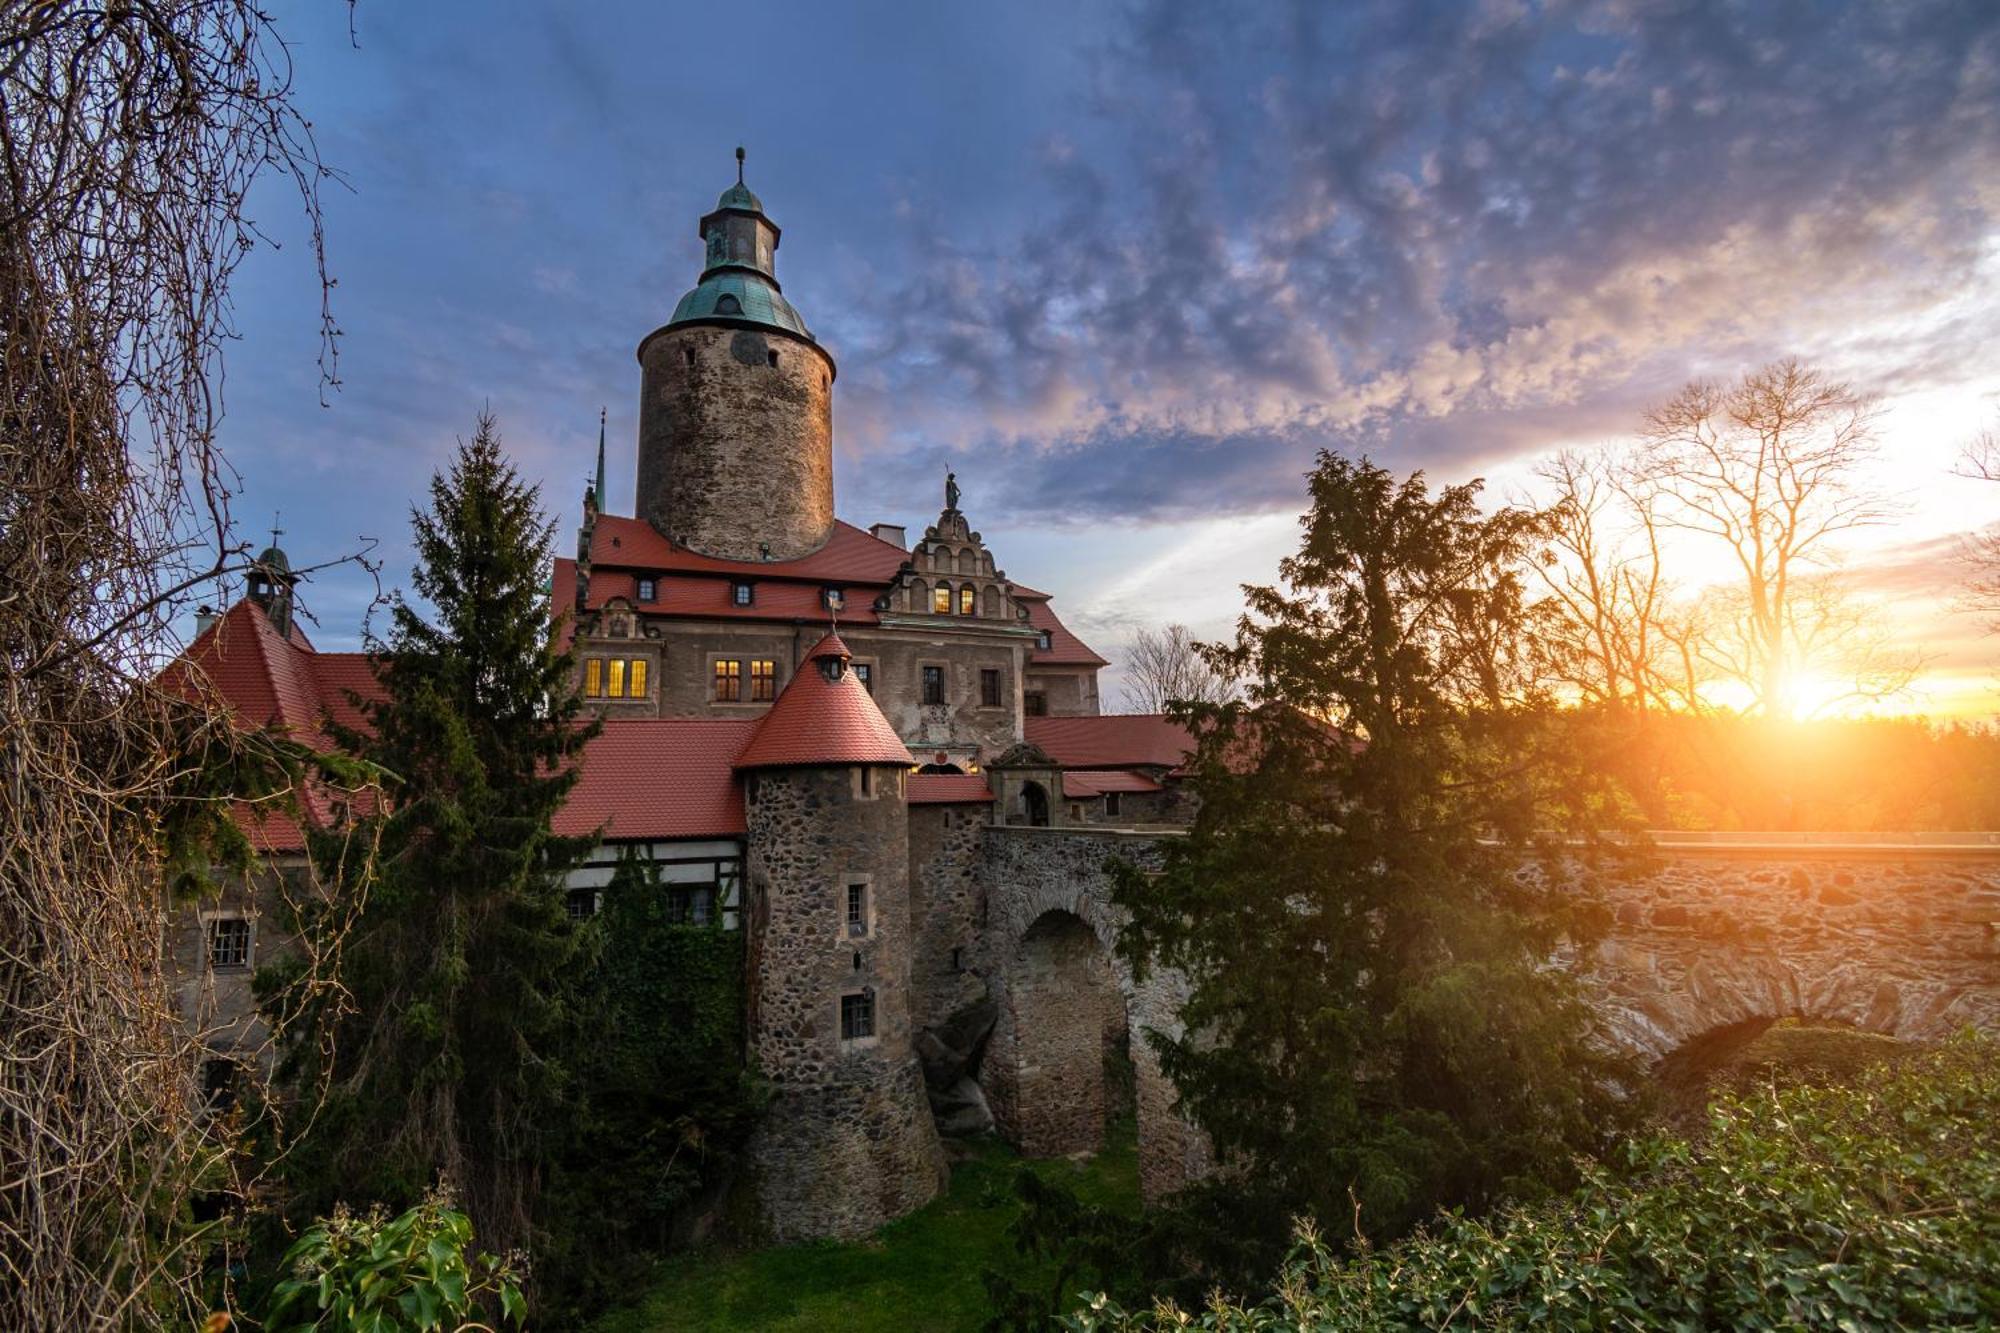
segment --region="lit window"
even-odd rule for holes
[[[629,665],[629,695],[634,698],[644,698],[647,690],[648,662],[644,659],[632,659]]]
[[[603,659],[590,658],[585,661],[585,696],[594,698],[603,696]]]
[[[945,702],[944,679],[944,671],[941,666],[927,665],[921,667],[922,703],[929,705],[940,705]]]
[[[840,999],[840,1020],[841,1040],[846,1041],[869,1038],[874,1035],[874,1012],[872,992],[863,993],[843,995]]]
[[[736,659],[718,659],[714,666],[714,689],[716,702],[738,702],[742,699],[741,661]]]
[[[239,969],[248,967],[250,956],[250,921],[240,917],[212,918],[208,924],[208,949],[210,967],[216,969]]]
[[[860,662],[851,663],[851,668],[858,681],[871,693],[873,689],[872,680],[872,664]]]
[[[623,698],[625,691],[625,675],[626,661],[622,659],[610,659],[609,664],[609,680],[607,693],[610,698]]]
[[[753,588],[751,584],[742,582],[732,584],[732,604],[741,607],[747,607],[753,605]]]
[[[975,614],[976,589],[971,585],[964,585],[959,592],[959,614],[967,616]]]
[[[775,660],[760,659],[751,661],[751,698],[753,702],[767,702],[775,699]]]
[[[656,581],[650,578],[643,578],[637,581],[637,597],[640,602],[651,603],[656,601],[657,588]]]
[[[985,707],[998,707],[1001,703],[1001,673],[997,668],[983,668],[980,673],[981,691],[981,704]]]
[[[933,595],[933,610],[935,614],[947,615],[951,613],[952,607],[951,589],[949,585],[941,583],[935,589]]]
[[[849,936],[863,936],[867,934],[867,885],[863,883],[849,883],[846,889],[846,925]]]

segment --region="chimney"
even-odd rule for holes
[[[196,638],[205,632],[216,622],[217,614],[214,608],[208,605],[201,605],[196,609],[195,628]]]
[[[907,549],[906,526],[886,523],[872,524],[869,530],[874,537],[899,549]]]

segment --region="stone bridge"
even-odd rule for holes
[[[1907,1040],[1930,1042],[1968,1025],[2000,1032],[2000,834],[1911,837],[1663,834],[1649,867],[1606,884],[1612,928],[1584,967],[1615,1040],[1652,1061],[1734,1024],[1793,1017],[1842,1023]],[[1091,1150],[1100,1144],[1119,1063],[1106,1050],[1130,1046],[1143,1193],[1153,1199],[1204,1173],[1209,1163],[1205,1140],[1174,1113],[1172,1092],[1142,1034],[1144,1029],[1175,1030],[1181,989],[1173,976],[1154,976],[1137,986],[1113,950],[1121,916],[1110,902],[1106,862],[1113,856],[1155,865],[1168,832],[988,826],[980,862],[985,916],[979,969],[989,980],[1000,1012],[979,1075],[1000,1130],[1032,1156]]]

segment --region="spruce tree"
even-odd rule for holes
[[[329,921],[354,911],[341,956],[349,1003],[321,1027],[328,1040],[302,1043],[292,1051],[292,1070],[306,1086],[326,1089],[317,1122],[295,1150],[291,1175],[302,1211],[323,1213],[336,1199],[408,1206],[442,1174],[462,1199],[484,1248],[528,1245],[551,1136],[566,1119],[578,1033],[577,981],[589,939],[567,917],[563,880],[594,840],[554,836],[551,822],[576,779],[575,759],[598,727],[579,718],[572,653],[559,642],[546,588],[553,546],[536,490],[522,482],[504,456],[492,416],[482,412],[474,436],[432,483],[429,509],[413,511],[416,601],[396,596],[386,637],[368,641],[382,696],[360,701],[366,728],[335,731],[339,744],[387,772],[390,792],[385,808],[356,816],[379,823],[379,855],[371,871],[353,863],[351,829],[322,830],[312,850],[343,902],[329,903]]]
[[[1120,947],[1137,969],[1177,968],[1190,983],[1183,1034],[1152,1038],[1187,1114],[1209,1133],[1226,1168],[1155,1234],[1195,1240],[1197,1283],[1264,1272],[1298,1216],[1313,1216],[1334,1240],[1395,1236],[1440,1206],[1478,1207],[1556,1184],[1620,1122],[1622,1064],[1605,1052],[1573,978],[1548,962],[1590,936],[1594,918],[1577,876],[1575,838],[1592,830],[1593,785],[1557,744],[1553,702],[1541,687],[1537,609],[1524,597],[1522,573],[1538,547],[1538,517],[1518,510],[1480,513],[1477,483],[1429,492],[1422,479],[1321,453],[1299,552],[1280,563],[1282,586],[1252,587],[1234,644],[1209,650],[1219,671],[1250,682],[1246,700],[1179,709],[1199,738],[1191,769],[1202,803],[1189,837],[1170,843],[1162,875],[1123,874],[1117,896],[1132,917]]]

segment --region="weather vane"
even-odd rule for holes
[[[271,543],[273,547],[277,546],[279,537],[283,536],[284,530],[279,525],[281,510],[274,509],[273,524],[271,530],[272,539]]]
[[[744,185],[744,164],[746,156],[745,148],[739,144],[735,151],[738,168],[738,185]]]

